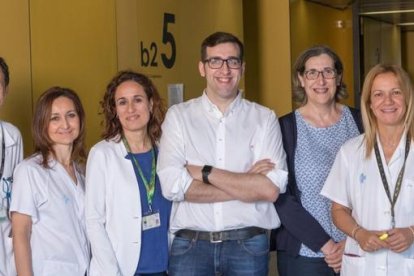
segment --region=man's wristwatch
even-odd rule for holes
[[[211,184],[208,179],[209,174],[211,173],[213,167],[209,165],[205,165],[202,169],[202,178],[203,182],[207,184]]]

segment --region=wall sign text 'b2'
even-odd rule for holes
[[[175,24],[175,15],[168,13],[164,13],[163,25],[162,38],[162,43],[167,46],[169,45],[171,48],[171,55],[167,56],[164,52],[160,54],[162,62],[165,67],[169,69],[173,67],[175,62],[176,56],[176,45],[174,37],[172,33],[168,29],[168,24]],[[141,62],[141,66],[146,67],[150,66],[151,67],[158,67],[158,62],[157,60],[158,56],[158,47],[155,42],[151,42],[149,48],[145,48],[143,40],[140,43]]]

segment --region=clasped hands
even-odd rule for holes
[[[362,228],[358,230],[355,234],[355,238],[359,244],[362,249],[367,252],[373,252],[382,249],[388,249],[394,252],[399,253],[404,251],[409,248],[414,241],[414,234],[412,230],[408,227],[404,228],[396,228],[386,231],[370,231]],[[379,238],[385,233],[387,233],[387,237],[382,239]]]

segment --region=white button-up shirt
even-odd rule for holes
[[[2,156],[1,149],[3,140],[5,144],[5,158],[3,166],[3,174],[0,180],[0,249],[0,276],[15,276],[16,272],[12,250],[12,240],[9,235],[11,231],[11,223],[7,216],[8,204],[10,197],[13,180],[13,172],[15,167],[23,158],[23,147],[22,138],[20,132],[16,127],[9,123],[2,121],[0,123],[3,128],[3,135],[5,136],[0,137],[0,161]]]
[[[348,141],[339,152],[321,194],[342,205],[352,210],[352,215],[356,222],[364,228],[370,230],[384,231],[392,228],[391,206],[384,189],[374,151],[366,160],[365,155],[364,135],[362,135]],[[373,252],[365,252],[353,238],[347,237],[342,266],[341,275],[348,275],[355,276],[362,275],[389,276],[394,275],[403,276],[414,275],[414,247],[412,244],[405,252],[395,253],[390,250],[384,249]],[[414,145],[412,141],[406,165],[400,193],[395,206],[395,218],[396,228],[414,225],[414,171]],[[386,164],[382,148],[378,140],[380,153],[391,195],[393,196],[397,178],[404,161],[406,137],[404,134],[388,165]],[[357,255],[350,256],[346,254]]]
[[[195,203],[185,201],[184,196],[193,180],[185,167],[186,164],[203,166],[208,165],[233,172],[247,172],[255,162],[267,158],[276,164],[275,169],[268,173],[267,177],[279,188],[281,193],[285,191],[287,180],[287,169],[279,123],[274,113],[269,109],[241,98],[240,92],[224,115],[208,98],[204,92],[201,97],[170,107],[164,122],[157,167],[164,196],[174,202],[171,217],[170,231],[174,232],[180,229],[188,229],[206,231],[219,231],[254,226],[270,229],[279,227],[280,222],[272,202],[263,201],[248,203],[236,200],[214,203]]]

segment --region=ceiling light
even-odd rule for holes
[[[361,15],[373,15],[388,14],[405,13],[414,13],[414,9],[410,9],[412,10],[395,10],[381,11],[365,12],[359,14]]]
[[[414,26],[414,22],[409,22],[405,23],[400,23],[396,25],[400,26]]]

